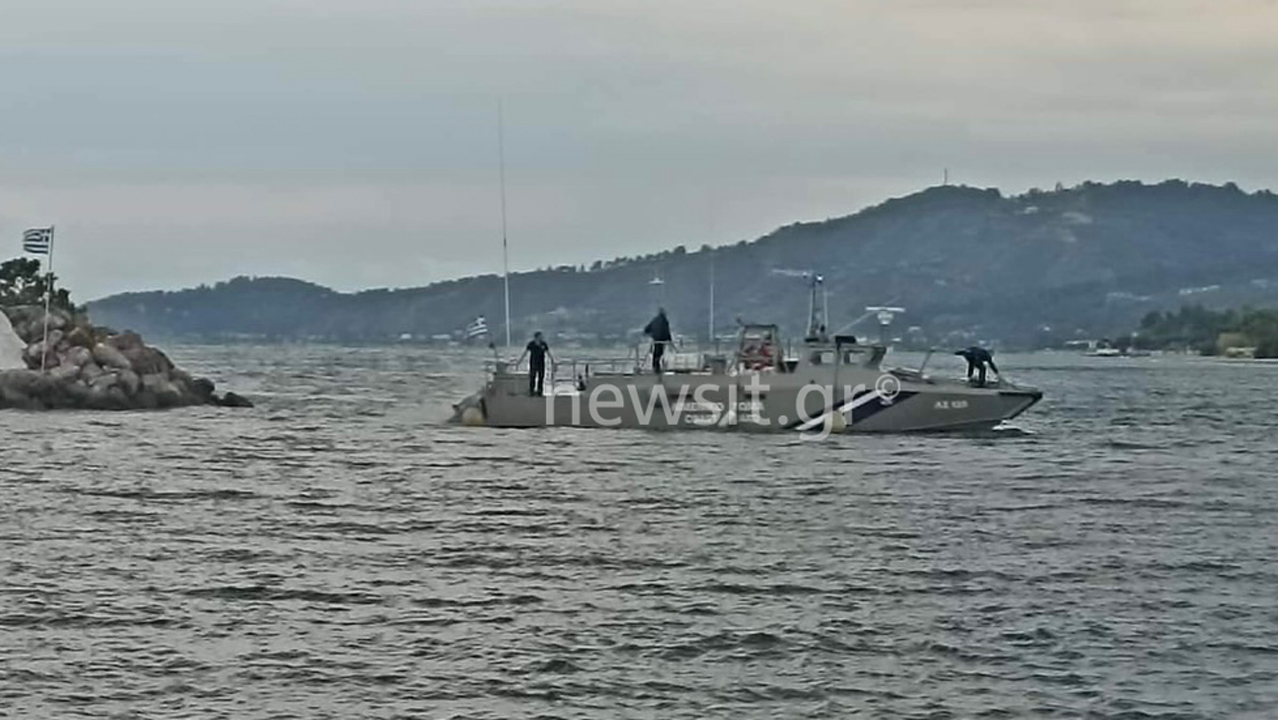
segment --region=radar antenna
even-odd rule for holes
[[[883,345],[887,346],[889,342],[889,328],[896,315],[906,312],[904,308],[893,306],[868,306],[866,309],[867,314],[874,314],[880,326],[880,340]]]
[[[774,274],[783,276],[804,278],[809,280],[810,294],[807,330],[804,339],[813,340],[827,336],[828,310],[828,296],[825,290],[823,275],[809,270],[801,270],[782,268],[777,268],[770,271]],[[818,292],[821,296],[818,302]]]

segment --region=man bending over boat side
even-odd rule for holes
[[[977,346],[972,346],[963,350],[957,351],[953,354],[963,357],[967,362],[967,379],[970,383],[974,372],[978,374],[977,386],[985,386],[987,365],[997,376],[999,372],[990,352],[984,348]]]

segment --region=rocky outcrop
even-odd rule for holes
[[[20,352],[26,368],[0,370],[0,408],[41,409],[94,409],[109,410],[154,409],[196,405],[217,405],[229,407],[252,407],[251,402],[232,392],[218,397],[213,383],[207,379],[194,377],[179,368],[160,350],[146,345],[140,336],[132,332],[119,333],[89,324],[85,316],[71,314],[55,308],[50,312],[47,345],[44,334],[45,308],[36,306],[14,306],[0,308],[25,348]]]

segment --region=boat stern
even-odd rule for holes
[[[479,391],[471,394],[453,405],[453,415],[448,419],[449,424],[469,426],[481,426],[486,424],[487,416],[483,392]]]

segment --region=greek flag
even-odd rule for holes
[[[466,336],[468,339],[477,337],[488,334],[488,330],[484,316],[480,315],[466,327]]]
[[[53,227],[47,228],[35,228],[26,230],[23,235],[23,247],[26,252],[36,254],[49,254],[52,241]]]

